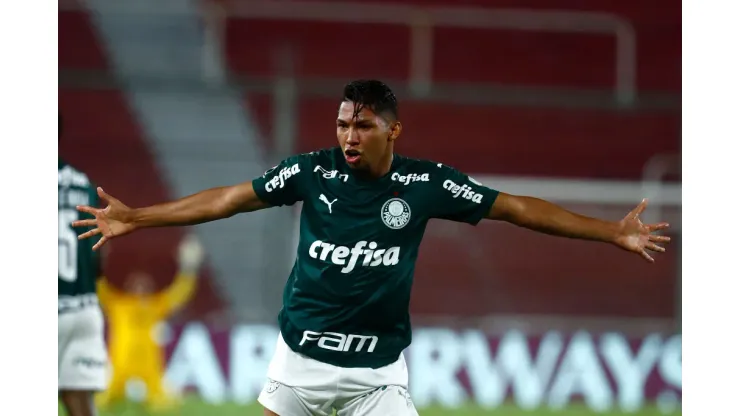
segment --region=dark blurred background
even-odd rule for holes
[[[417,265],[411,310],[417,333],[410,351],[411,391],[418,404],[453,408],[506,406],[556,408],[569,405],[598,410],[612,409],[672,411],[680,407],[681,191],[681,2],[674,0],[460,0],[286,1],[210,0],[59,1],[59,106],[67,121],[59,153],[113,195],[134,207],[188,195],[204,188],[250,180],[288,155],[335,145],[334,120],[343,85],[353,78],[380,78],[397,91],[404,130],[398,152],[448,164],[501,191],[542,197],[584,214],[617,220],[647,196],[651,200],[645,220],[666,220],[672,224],[670,249],[651,265],[609,246],[548,237],[497,223],[482,223],[477,227],[439,221],[430,223]],[[195,299],[167,323],[163,345],[173,357],[167,375],[173,385],[212,402],[252,402],[259,392],[274,339],[282,289],[295,256],[297,207],[253,213],[195,228],[208,254]],[[160,228],[114,241],[104,271],[114,286],[138,270],[153,275],[161,288],[171,283],[176,271],[176,250],[185,230]],[[552,353],[554,369],[548,370],[547,351]]]

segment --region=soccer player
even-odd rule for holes
[[[329,415],[334,408],[342,416],[418,415],[407,391],[408,374],[402,352],[411,342],[409,304],[415,262],[426,225],[431,218],[476,224],[483,218],[504,221],[542,233],[609,243],[653,261],[648,251],[663,252],[669,237],[654,234],[668,227],[666,223],[644,225],[639,218],[646,206],[645,200],[619,222],[584,217],[537,198],[506,194],[484,186],[453,168],[437,162],[413,159],[394,153],[394,144],[402,133],[396,98],[388,86],[376,80],[357,80],[345,86],[336,121],[338,147],[290,157],[252,181],[206,190],[178,200],[133,210],[99,188],[99,195],[109,203],[105,210],[81,205],[80,210],[94,215],[96,219],[75,221],[74,226],[95,226],[79,238],[103,235],[95,250],[111,239],[148,227],[193,225],[261,209],[303,202],[296,260],[285,287],[279,319],[280,335],[267,375],[268,380],[258,400],[265,407],[265,414],[282,416]]]
[[[104,408],[117,401],[125,399],[126,382],[131,378],[139,377],[147,387],[146,405],[153,410],[163,410],[175,406],[175,399],[168,394],[164,384],[165,361],[163,348],[152,335],[159,324],[185,305],[195,293],[198,274],[204,255],[202,247],[194,236],[189,236],[180,243],[178,252],[178,272],[170,286],[159,292],[154,292],[151,276],[141,272],[134,272],[128,280],[125,291],[118,290],[104,279],[100,279],[98,286],[98,295],[104,311],[109,320],[109,335],[110,355],[113,371],[108,390],[97,399],[98,406]]]
[[[104,320],[96,294],[96,281],[100,274],[100,261],[98,253],[92,250],[95,240],[78,240],[76,231],[69,224],[80,217],[75,207],[79,205],[98,206],[98,197],[95,188],[85,174],[60,159],[58,163],[58,344],[58,394],[69,416],[87,416],[95,414],[93,399],[94,392],[102,390],[106,387],[107,373],[107,357],[104,336]],[[60,114],[59,119],[59,139],[62,134],[62,118]]]

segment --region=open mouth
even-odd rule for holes
[[[345,151],[345,157],[348,163],[356,163],[360,160],[361,154],[358,150],[350,149]]]

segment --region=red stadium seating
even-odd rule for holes
[[[58,49],[59,53],[59,69],[69,69],[104,70],[108,67],[104,50],[98,42],[93,28],[86,13],[75,11],[59,11],[58,17],[59,33]]]
[[[403,101],[401,111],[406,130],[398,151],[438,160],[471,172],[523,175],[639,179],[644,165],[655,154],[680,153],[680,113],[666,110],[649,112],[451,105]],[[436,38],[434,79],[450,81],[475,81],[511,84],[612,88],[614,79],[614,38],[603,36],[506,31],[485,31],[441,29]],[[292,46],[297,54],[296,70],[300,76],[405,78],[408,74],[408,28],[401,26],[275,21],[230,18],[227,27],[227,56],[233,72],[270,76],[273,72],[273,55],[284,45]],[[613,13],[630,21],[636,28],[638,39],[639,86],[642,90],[680,92],[680,4],[674,1],[661,7],[652,4],[635,2],[564,0],[505,0],[501,1],[469,0],[456,2],[456,6],[505,7],[597,11]],[[331,120],[338,104],[334,99],[303,99],[299,106],[300,125],[299,151],[305,151],[332,145],[334,135]],[[256,114],[265,138],[271,134],[271,99],[263,94],[248,94],[245,105]],[[403,0],[399,2],[419,5],[450,4],[442,0]],[[382,0],[389,4],[399,0]]]
[[[119,91],[74,90],[59,88],[59,107],[65,118],[65,133],[59,144],[59,156],[87,173],[93,181],[131,206],[143,206],[171,198],[152,154],[135,117],[130,110],[124,95]],[[161,229],[142,232],[111,242],[105,268],[106,275],[114,284],[121,286],[130,272],[139,270],[151,273],[160,288],[172,281],[176,269],[175,258],[178,243],[183,236],[182,229]],[[60,69],[104,69],[108,67],[105,55],[87,15],[79,12],[59,12],[60,40],[59,45]],[[200,317],[209,312],[219,310],[224,306],[211,284],[211,273],[206,266],[195,298],[178,318]]]
[[[442,28],[435,31],[433,79],[437,81],[484,82],[538,86],[560,86],[611,89],[615,79],[615,41],[613,36],[604,35]],[[284,46],[291,46],[296,54],[296,71],[301,76],[330,77],[368,77],[406,79],[409,73],[409,29],[401,25],[305,22],[248,19],[233,17],[227,23],[227,57],[234,72],[256,75],[271,75],[275,52]],[[610,12],[634,24],[637,38],[638,89],[680,93],[681,22],[680,2],[674,1],[662,7],[650,2],[637,2],[561,0],[491,1],[455,1],[456,6],[506,7]],[[394,0],[387,3],[444,4],[450,1],[420,0]]]

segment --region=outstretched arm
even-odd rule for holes
[[[655,235],[654,231],[663,230],[670,226],[666,223],[644,225],[638,217],[647,206],[647,201],[643,200],[636,208],[620,221],[607,221],[580,215],[569,211],[552,203],[536,198],[499,193],[487,216],[488,219],[505,221],[526,228],[551,235],[610,243],[629,251],[637,253],[650,262],[655,261],[646,251],[664,252],[665,249],[655,243],[667,243],[671,240],[668,236]]]
[[[501,192],[485,218],[505,221],[515,225],[551,235],[606,242],[612,242],[616,239],[618,232],[618,223],[587,217],[574,213],[547,201],[532,197],[511,195]]]
[[[257,196],[250,181],[238,185],[213,188],[173,201],[142,208],[131,210],[130,221],[138,228],[169,226],[181,226],[194,225],[230,217],[238,213],[254,211],[268,207],[266,203],[262,202]]]
[[[130,208],[117,199],[105,193],[102,188],[96,189],[100,198],[108,203],[104,209],[88,206],[77,206],[78,211],[92,214],[95,218],[75,221],[71,224],[75,227],[95,226],[95,228],[79,236],[82,239],[101,234],[102,236],[92,249],[97,250],[110,239],[124,235],[141,228],[193,225],[230,217],[238,213],[258,210],[270,206],[256,195],[251,181],[236,185],[209,189],[180,199],[143,208]]]
[[[93,250],[97,250],[109,240],[124,235],[141,228],[194,225],[230,217],[238,213],[254,211],[273,206],[291,205],[303,199],[304,182],[311,178],[311,172],[308,168],[312,154],[303,154],[286,159],[260,176],[251,181],[231,186],[213,188],[173,201],[142,208],[131,209],[117,199],[105,193],[100,187],[96,192],[108,205],[101,210],[92,206],[77,206],[78,210],[93,215],[94,219],[86,219],[73,222],[74,227],[96,227],[78,237],[82,239],[102,235],[99,241],[93,246]]]

